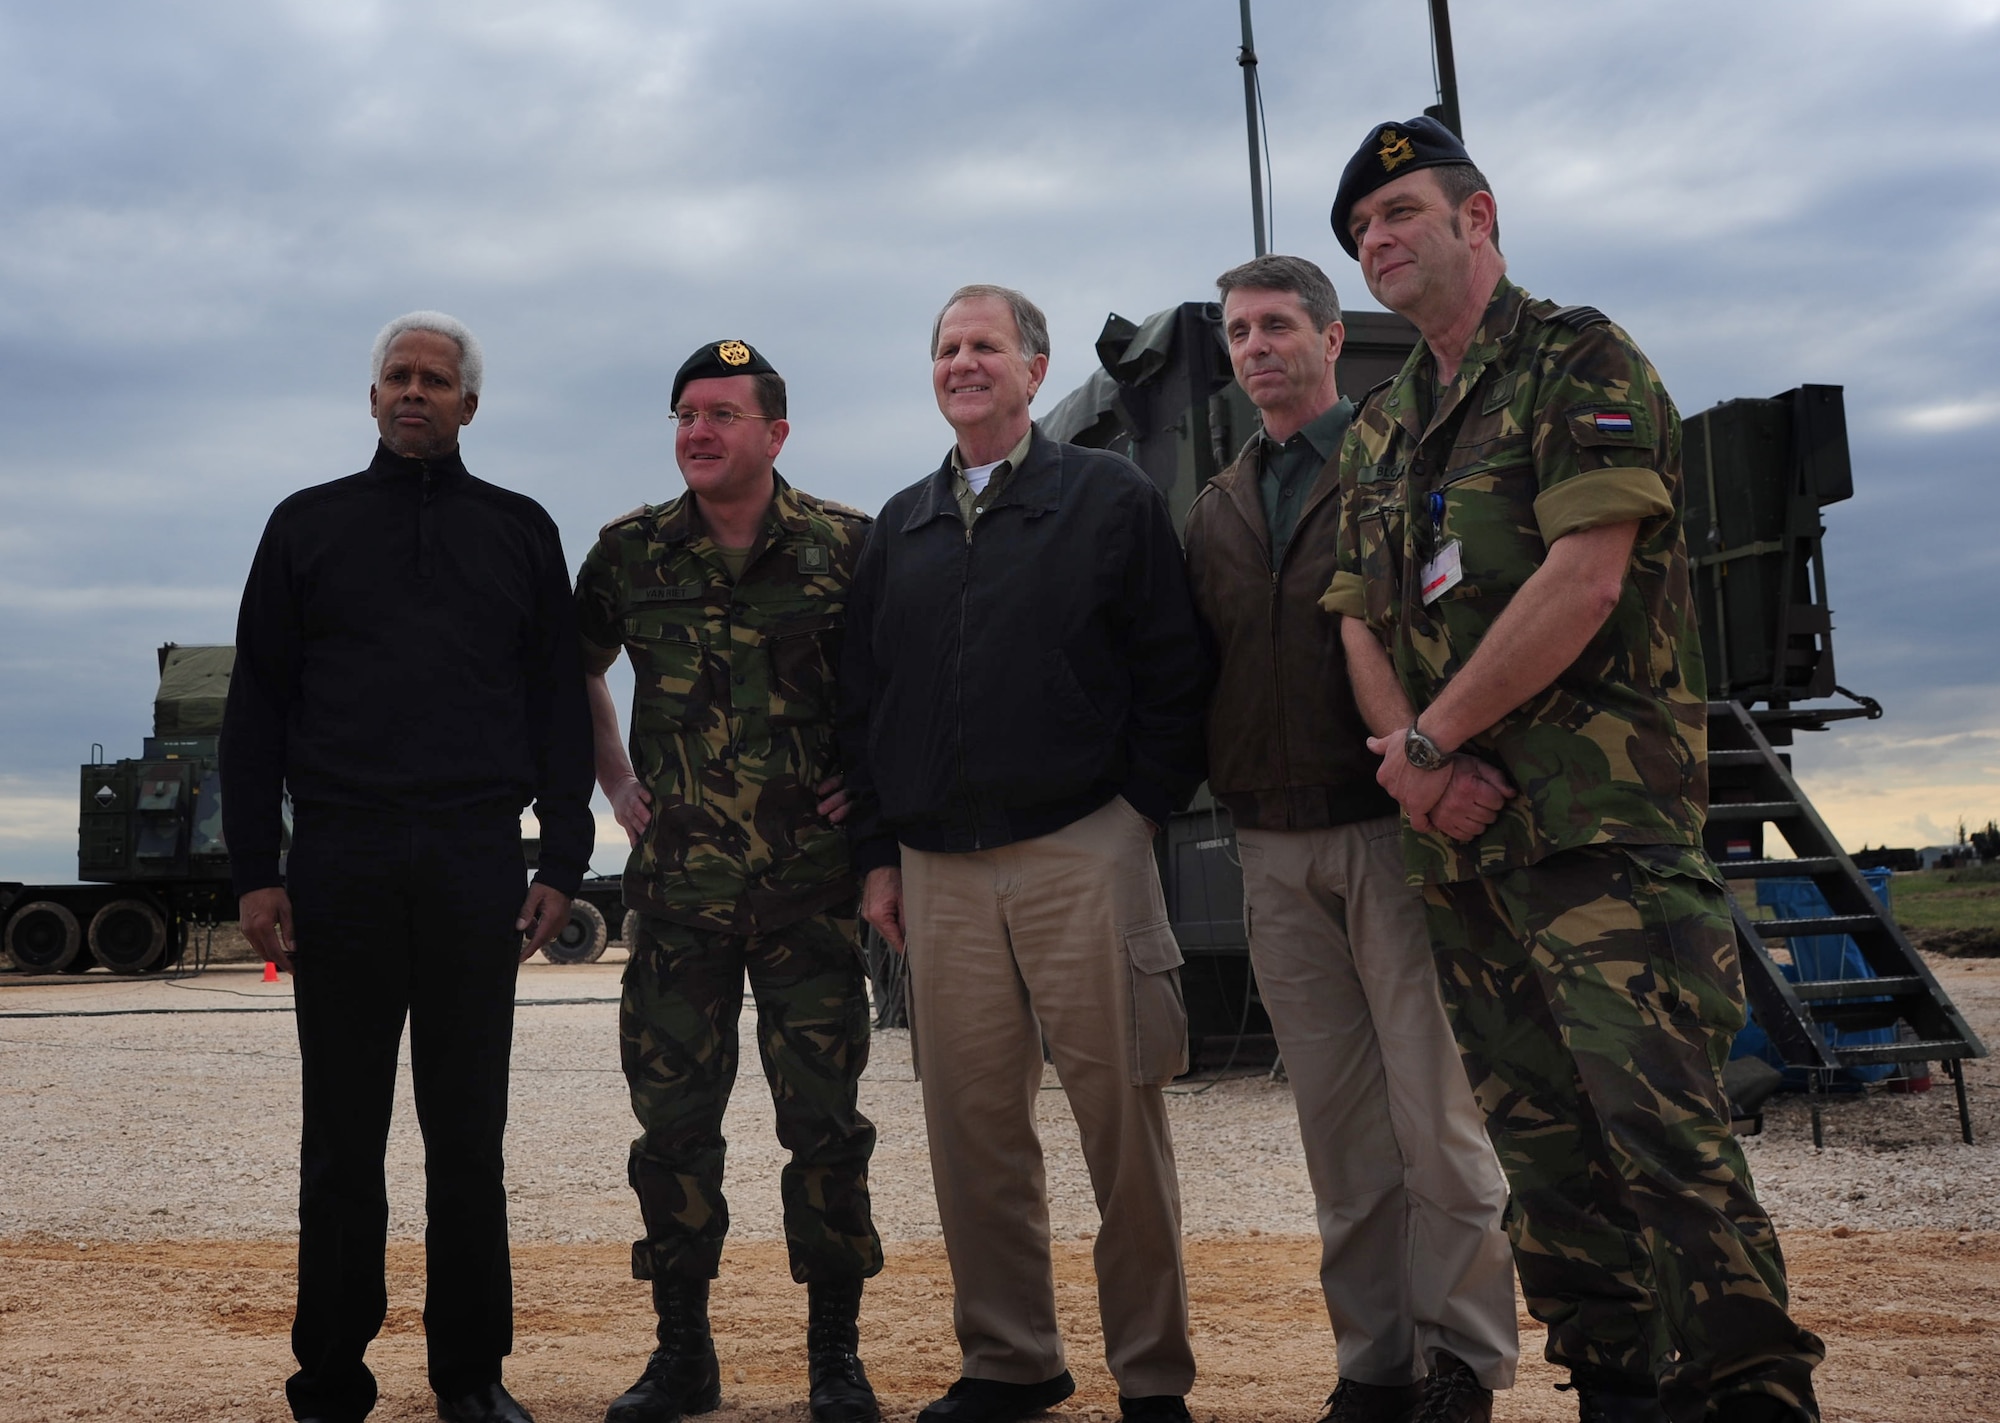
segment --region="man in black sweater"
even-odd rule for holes
[[[477,412],[482,360],[477,340],[452,317],[420,311],[391,321],[375,342],[370,400],[382,441],[367,471],[291,495],[271,515],[245,587],[221,748],[224,820],[243,932],[266,958],[295,973],[303,1104],[298,1303],[288,1395],[297,1419],[352,1423],[373,1408],[377,1386],[362,1357],[386,1315],[384,1157],[403,1020],[410,1019],[413,1089],[426,1147],[427,1358],[441,1418],[470,1423],[527,1423],[499,1380],[513,1331],[502,1153],[516,969],[563,925],[593,848],[591,738],[565,561],[555,525],[534,501],[472,478],[458,456],[458,432]],[[542,829],[540,869],[526,891],[518,815],[532,800]],[[282,802],[289,792],[294,822],[289,861],[280,869]]]

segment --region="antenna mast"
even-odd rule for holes
[[[1464,136],[1460,114],[1458,92],[1447,0],[1429,0],[1439,103],[1425,109],[1426,114],[1438,120],[1462,140]],[[1247,0],[1244,0],[1247,24]]]
[[[1268,255],[1259,135],[1259,118],[1257,98],[1257,58],[1253,44],[1250,0],[1240,0],[1242,40],[1238,61],[1243,73],[1249,155],[1255,256]],[[1433,0],[1434,11],[1444,0]]]

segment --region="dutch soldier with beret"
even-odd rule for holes
[[[1745,1009],[1727,889],[1701,846],[1707,796],[1705,683],[1689,598],[1677,413],[1656,372],[1626,334],[1597,310],[1537,300],[1506,279],[1492,191],[1455,135],[1433,119],[1377,125],[1346,167],[1332,211],[1333,230],[1380,302],[1414,322],[1423,337],[1398,376],[1368,394],[1343,449],[1337,566],[1322,606],[1340,615],[1351,682],[1383,763],[1378,780],[1401,803],[1409,877],[1423,886],[1444,997],[1470,1080],[1511,1187],[1514,1254],[1529,1310],[1548,1327],[1547,1357],[1569,1370],[1585,1420],[1798,1423],[1818,1419],[1811,1378],[1824,1346],[1789,1317],[1783,1258],[1731,1129],[1719,1074]]]
[[[811,1412],[816,1423],[874,1423],[879,1408],[856,1351],[862,1282],[883,1267],[866,1184],[876,1130],[857,1108],[857,1085],[868,1057],[869,1017],[855,912],[833,719],[845,604],[869,518],[793,488],[774,468],[789,431],[783,377],[749,344],[731,339],[703,345],[679,369],[670,392],[685,493],[607,523],[578,575],[576,593],[595,740],[597,777],[632,845],[623,891],[638,924],[620,1007],[621,1057],[641,1131],[628,1160],[646,1231],[633,1248],[633,1275],[651,1282],[660,1343],[636,1385],[610,1405],[606,1423],[659,1423],[717,1408],[721,1392],[707,1309],[727,1227],[721,1125],[738,1064],[737,1024],[746,972],[757,1007],[757,1042],[776,1107],[779,1140],[792,1152],[781,1182],[792,1277],[808,1287]],[[628,757],[605,673],[623,649],[636,681]]]

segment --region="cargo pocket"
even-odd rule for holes
[[[1685,846],[1625,847],[1633,901],[1671,1014],[1695,1018],[1712,1030],[1731,1036],[1743,1026],[1746,1016],[1742,973],[1727,889],[1701,852]]]
[[[1188,1069],[1188,1019],[1178,970],[1184,959],[1170,926],[1165,921],[1125,931],[1130,987],[1130,1042],[1129,1081],[1134,1086],[1163,1085]]]

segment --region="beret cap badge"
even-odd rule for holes
[[[739,339],[705,342],[681,365],[674,378],[670,399],[677,404],[687,383],[695,380],[776,374],[775,369],[764,356],[748,343]]]
[[[1343,170],[1330,215],[1331,226],[1342,248],[1352,257],[1360,255],[1349,223],[1356,203],[1387,184],[1401,180],[1422,169],[1450,165],[1471,165],[1471,160],[1457,134],[1433,117],[1421,115],[1405,121],[1379,124],[1371,127]]]
[[[1385,172],[1393,172],[1398,166],[1415,158],[1415,151],[1408,137],[1401,135],[1393,128],[1384,128],[1379,135],[1381,146],[1377,154]]]

